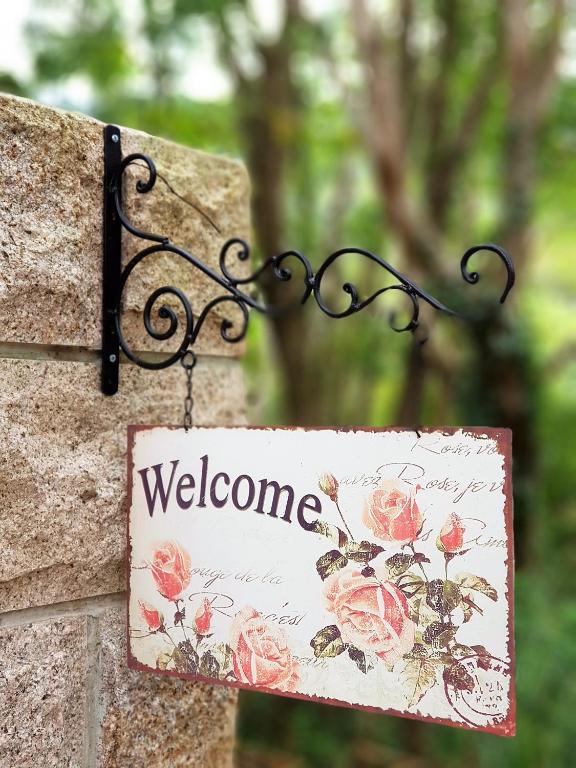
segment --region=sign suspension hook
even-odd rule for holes
[[[197,357],[193,351],[189,350],[181,357],[180,362],[186,374],[186,396],[184,400],[184,407],[183,426],[186,432],[189,430],[193,423],[193,419],[192,412],[194,404],[192,390],[192,373],[197,361]]]

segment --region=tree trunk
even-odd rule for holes
[[[286,209],[285,204],[288,166],[294,151],[294,139],[297,124],[301,116],[301,101],[292,80],[291,59],[293,48],[288,43],[289,29],[285,29],[280,39],[274,44],[260,47],[263,69],[258,78],[244,81],[239,89],[242,132],[247,150],[247,160],[253,187],[252,212],[257,244],[264,260],[293,246],[285,222]],[[272,331],[276,341],[285,401],[285,419],[288,423],[307,424],[313,421],[314,408],[307,357],[308,337],[305,314],[300,307],[271,317]],[[299,267],[295,266],[291,285],[274,278],[265,279],[262,285],[267,304],[271,306],[283,306],[302,294],[304,288]],[[284,266],[290,267],[288,260]]]

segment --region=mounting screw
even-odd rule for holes
[[[117,143],[118,143],[119,139],[119,135],[117,134],[112,134],[111,138],[112,142]]]
[[[114,363],[116,362],[117,358],[118,357],[114,354],[111,354],[109,357],[109,362]]]

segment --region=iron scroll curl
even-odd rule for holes
[[[151,157],[141,152],[125,156],[118,165],[105,192],[111,197],[113,209],[123,228],[135,237],[149,243],[132,257],[122,271],[113,308],[114,326],[119,346],[129,360],[141,367],[156,370],[166,368],[181,360],[196,341],[208,317],[217,308],[230,307],[236,311],[220,318],[220,336],[228,343],[238,343],[246,336],[251,309],[266,315],[276,314],[296,305],[307,303],[311,297],[322,312],[331,318],[340,319],[360,312],[382,295],[399,291],[409,299],[409,316],[407,322],[398,326],[392,316],[389,321],[390,328],[397,332],[414,332],[418,327],[422,302],[441,314],[457,317],[461,315],[421,288],[387,261],[371,251],[354,247],[342,248],[328,255],[315,272],[307,256],[296,250],[288,250],[268,258],[249,275],[238,273],[238,268],[250,259],[250,247],[246,241],[237,237],[226,240],[220,249],[217,269],[210,267],[196,255],[173,243],[164,235],[142,230],[132,222],[123,207],[122,194],[123,178],[130,165],[144,171],[144,177],[136,180],[135,189],[138,194],[149,194],[154,188],[159,175]],[[154,290],[147,299],[142,313],[146,334],[155,341],[165,341],[178,336],[180,340],[176,350],[160,360],[145,359],[133,350],[124,336],[121,323],[123,294],[130,276],[142,262],[161,253],[170,253],[182,259],[220,287],[223,293],[195,311],[188,295],[178,287],[166,284]],[[363,299],[357,286],[350,282],[342,283],[341,290],[348,298],[344,309],[333,309],[323,292],[326,277],[333,265],[351,256],[359,257],[378,265],[393,281]],[[503,248],[491,242],[470,247],[460,259],[460,274],[466,283],[476,285],[481,275],[469,267],[470,262],[480,251],[496,254],[504,268],[507,280],[499,301],[503,304],[515,283],[515,271],[512,259]],[[246,288],[257,284],[266,273],[279,282],[294,282],[294,266],[302,273],[296,297],[282,306],[266,305]],[[165,301],[169,296],[182,309],[180,313]],[[215,226],[206,214],[206,219]]]

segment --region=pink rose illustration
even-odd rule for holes
[[[464,542],[465,527],[460,517],[453,511],[446,519],[442,527],[439,535],[437,539],[437,547],[441,550],[447,553],[455,553],[462,549]]]
[[[211,622],[213,611],[210,602],[208,598],[204,598],[203,604],[197,609],[194,619],[194,623],[195,631],[200,635],[207,635],[210,631]]]
[[[250,607],[245,607],[235,617],[232,623],[230,645],[232,649],[234,671],[239,681],[253,685],[277,689],[288,692],[295,691],[298,678],[298,665],[291,653],[284,634],[279,628],[267,623],[257,611]]]
[[[373,532],[375,536],[384,541],[393,541],[400,544],[412,543],[417,537],[423,522],[423,518],[414,496],[413,489],[404,482],[397,480],[395,481],[384,481],[368,495],[364,506],[363,521]]]
[[[360,570],[345,569],[331,575],[325,582],[326,608],[336,616],[336,621],[341,633],[342,640],[353,645],[360,650],[375,653],[387,663],[394,663],[410,650],[414,644],[415,624],[409,618],[408,604],[404,595],[393,582],[387,580],[387,572],[385,568],[380,567],[375,569],[375,575],[368,577],[362,576]]]
[[[151,571],[159,593],[171,601],[177,599],[190,583],[191,575],[190,571],[191,565],[189,554],[179,545],[171,540],[162,544],[154,553],[151,565]]]
[[[138,602],[140,612],[148,627],[153,632],[158,630],[164,625],[164,617],[162,613],[156,609],[150,604],[140,599]]]

